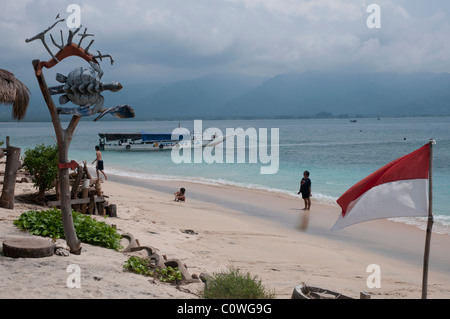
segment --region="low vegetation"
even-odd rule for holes
[[[44,201],[45,191],[52,189],[54,187],[58,172],[58,149],[56,145],[52,145],[46,146],[45,144],[41,144],[32,149],[27,149],[24,154],[24,165],[31,176],[32,181],[35,187],[38,188],[38,201]]]
[[[120,243],[121,236],[116,229],[108,225],[104,222],[100,222],[92,218],[88,215],[84,215],[78,212],[72,211],[75,230],[80,241],[86,243],[111,249],[120,250],[122,247]],[[62,215],[59,209],[54,208],[44,211],[38,211],[32,210],[22,213],[17,220],[13,224],[23,230],[28,230],[31,234],[40,236],[49,237],[55,240],[60,238],[64,238],[64,232],[62,220]]]
[[[169,267],[161,268],[154,265],[149,258],[144,258],[135,256],[131,256],[126,262],[123,268],[131,272],[142,275],[146,276],[150,276],[155,278],[163,282],[176,283],[182,280],[181,270],[180,272],[177,267]]]
[[[251,276],[250,273],[243,274],[237,269],[231,266],[228,271],[214,274],[213,278],[208,281],[203,292],[203,298],[206,299],[271,299],[275,298],[274,292],[269,291],[262,285],[261,280],[258,280],[256,276]]]

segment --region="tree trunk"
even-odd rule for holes
[[[77,237],[73,222],[71,202],[71,193],[69,179],[69,168],[63,168],[59,170],[60,174],[60,186],[61,206],[62,218],[65,236],[67,243],[70,248],[70,252],[76,254],[81,254],[81,243]],[[59,163],[69,163],[68,154],[68,150],[72,139],[73,131],[80,119],[81,118],[74,115],[67,129],[63,132],[63,136],[58,138]]]
[[[58,155],[59,163],[69,163],[68,154],[69,146],[73,136],[74,131],[80,119],[78,116],[73,116],[66,130],[62,130],[61,122],[52,98],[50,94],[44,77],[43,72],[38,72],[38,68],[39,60],[33,60],[33,65],[40,88],[49,110],[57,139],[58,149]],[[62,219],[66,242],[70,248],[70,252],[74,254],[81,254],[81,243],[76,234],[73,221],[71,205],[69,178],[69,168],[63,168],[59,170],[60,186],[61,205]]]
[[[20,148],[14,147],[7,145],[7,159],[6,163],[4,181],[2,194],[0,200],[0,207],[8,209],[14,209],[14,199],[16,178],[19,165],[20,154],[21,150]]]

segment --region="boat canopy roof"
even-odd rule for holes
[[[111,141],[127,139],[136,140],[143,139],[141,140],[145,142],[150,141],[176,141],[183,140],[183,135],[179,135],[178,139],[172,139],[172,134],[165,133],[161,134],[157,133],[99,133],[100,138],[104,138],[107,142]]]

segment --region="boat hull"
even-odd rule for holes
[[[201,140],[175,141],[141,142],[128,142],[124,143],[108,142],[100,144],[100,148],[105,151],[166,151],[174,149],[187,148],[209,147],[213,147],[223,142],[226,137],[219,137],[212,140]]]

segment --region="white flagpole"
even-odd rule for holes
[[[428,215],[428,220],[427,225],[425,246],[424,259],[423,273],[422,288],[422,299],[426,299],[427,297],[428,270],[429,257],[431,236],[432,232],[433,221],[432,206],[432,172],[433,150],[433,143],[434,145],[436,140],[430,139],[429,144],[429,192]]]

